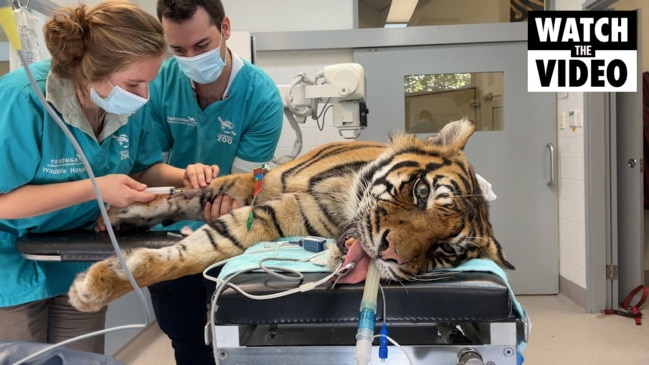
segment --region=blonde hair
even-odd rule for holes
[[[156,18],[128,0],[108,0],[91,7],[82,4],[76,7],[62,7],[56,10],[54,14],[44,25],[44,36],[47,47],[52,56],[52,72],[60,78],[71,79],[77,83],[93,82],[103,80],[137,60],[150,57],[163,56],[167,50],[167,46],[160,23]]]

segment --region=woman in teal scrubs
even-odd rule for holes
[[[148,85],[156,76],[168,49],[158,20],[127,0],[110,0],[89,8],[84,5],[60,8],[44,25],[45,41],[53,58],[32,64],[30,69],[40,90],[82,148],[97,179],[98,186],[105,204],[119,207],[154,199],[155,195],[142,191],[148,186],[205,186],[218,171],[218,167],[194,164],[182,170],[163,163],[159,144],[146,118],[134,118],[148,100]],[[70,305],[66,294],[75,275],[88,267],[87,263],[36,262],[24,259],[16,249],[15,240],[24,234],[93,227],[99,215],[99,209],[91,182],[81,159],[59,126],[45,109],[31,85],[24,68],[0,77],[0,226],[0,341],[30,341],[54,343],[102,329],[104,325],[105,310],[93,313],[78,312]],[[103,335],[71,343],[68,347],[103,354]]]

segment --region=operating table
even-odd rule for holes
[[[526,343],[529,329],[527,316],[517,302],[504,276],[492,271],[468,270],[448,271],[446,275],[428,281],[383,283],[379,297],[376,320],[377,332],[385,322],[389,337],[395,342],[388,347],[387,364],[432,364],[467,365],[515,365],[523,363],[521,351]],[[211,340],[218,365],[269,364],[328,364],[354,364],[354,344],[363,284],[334,286],[330,281],[310,291],[263,301],[250,299],[230,288],[225,288],[209,314],[213,319],[206,329],[206,339]],[[106,234],[89,231],[73,231],[49,234],[27,235],[18,241],[18,248],[24,256],[35,260],[96,261],[112,255],[113,249]],[[295,282],[286,281],[259,271],[236,276],[232,282],[250,294],[265,295],[281,292],[296,286]],[[177,235],[164,232],[146,232],[133,235],[117,235],[121,247],[161,247],[181,240]],[[327,273],[306,272],[300,282],[317,281]],[[378,350],[372,353],[372,363],[379,363]]]

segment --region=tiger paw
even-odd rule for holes
[[[120,297],[130,291],[130,281],[122,279],[115,269],[115,264],[120,265],[116,259],[109,259],[94,264],[85,272],[78,274],[71,286],[68,293],[70,304],[77,309],[84,312],[91,312],[96,311],[102,308],[112,301]]]

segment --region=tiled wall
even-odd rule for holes
[[[581,118],[583,126],[583,93],[567,93],[560,96],[557,101],[558,138],[559,216],[560,275],[581,287],[586,289],[586,271],[585,220],[585,190],[584,167],[584,138],[583,127],[570,128],[569,114],[572,112],[577,113],[575,118]],[[565,119],[565,126],[561,123],[562,115]]]

